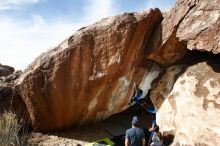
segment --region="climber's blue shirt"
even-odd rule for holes
[[[135,95],[134,100],[136,103],[139,103],[142,98],[140,97],[142,97],[142,93],[138,91],[137,92]]]

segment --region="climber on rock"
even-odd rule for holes
[[[140,85],[135,85],[134,83],[134,91],[133,95],[130,100],[128,104],[131,106],[135,104],[140,104],[142,98],[143,92],[143,90],[138,86]]]

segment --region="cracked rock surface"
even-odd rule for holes
[[[187,42],[187,49],[194,50],[208,51],[216,54],[220,52],[220,0],[214,0],[210,2],[211,1],[205,0],[192,0],[188,1],[182,0],[178,0],[175,6],[165,18],[163,22],[164,26],[163,33],[163,41],[166,41],[169,37],[171,32],[176,29],[176,37],[180,40],[178,41],[183,41]]]
[[[160,109],[157,114],[157,120],[159,124],[162,131],[174,131],[175,136],[174,141],[172,145],[219,145],[220,141],[219,121],[220,113],[220,72],[219,68],[220,64],[218,64],[211,62],[200,62],[200,63],[190,66],[176,81],[172,90],[163,103]],[[218,70],[215,69],[217,66]]]

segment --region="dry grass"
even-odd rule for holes
[[[0,117],[0,146],[22,146],[27,145],[27,131],[22,130],[22,126],[18,121],[15,114],[11,112],[4,112]]]

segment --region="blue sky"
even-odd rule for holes
[[[141,11],[145,9],[158,7],[163,11],[167,11],[174,5],[176,0],[0,0],[0,63],[9,65],[15,67],[15,69],[25,69],[27,65],[31,63],[37,56],[60,43],[64,39],[72,34],[78,29],[82,27],[93,23],[103,18],[116,15],[125,12]]]

